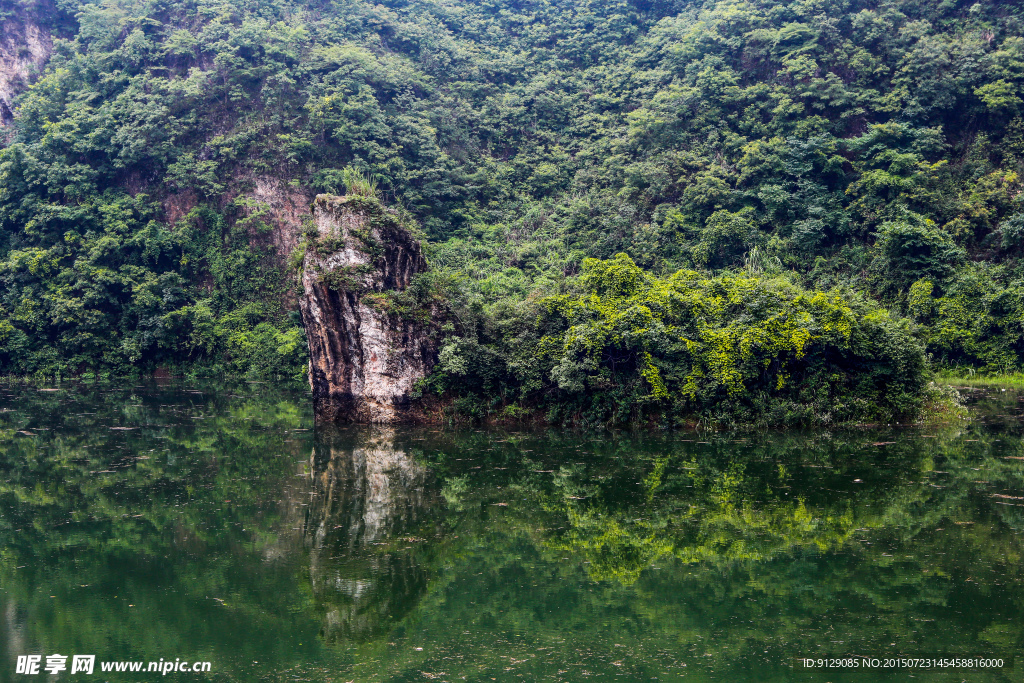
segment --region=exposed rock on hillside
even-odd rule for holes
[[[317,232],[309,234],[301,274],[303,289],[300,307],[309,343],[310,379],[316,416],[318,420],[387,423],[406,421],[414,418],[410,396],[414,383],[428,373],[436,359],[436,344],[431,333],[431,310],[414,310],[402,305],[402,294],[415,275],[427,269],[420,244],[398,218],[372,197],[318,195],[311,206]]]
[[[253,177],[253,188],[250,194],[260,208],[265,206],[267,221],[272,228],[270,238],[283,263],[297,246],[301,236],[303,219],[308,217],[308,212],[313,193],[301,187],[296,187],[273,175],[258,175]]]
[[[48,59],[52,51],[52,39],[50,33],[36,22],[31,14],[20,8],[7,15],[0,14],[0,126],[7,126],[13,119],[13,100],[16,94],[23,90],[42,66]]]

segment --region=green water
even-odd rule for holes
[[[867,428],[826,433],[655,434],[357,429],[315,433],[306,396],[245,383],[235,387],[33,388],[0,384],[0,680],[221,681],[830,681],[851,680],[1024,681],[1024,431],[1019,400],[1003,393],[978,404],[988,418],[943,428]],[[807,670],[799,657],[1002,657],[1002,670]],[[96,654],[94,675],[16,675],[18,655]],[[157,661],[210,661],[211,673],[100,673],[100,661]]]

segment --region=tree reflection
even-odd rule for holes
[[[417,556],[416,546],[423,541],[431,507],[438,500],[431,486],[431,471],[414,460],[404,448],[397,446],[394,428],[373,427],[360,429],[326,430],[318,433],[311,461],[314,494],[305,526],[305,538],[309,549],[311,585],[318,605],[323,611],[323,638],[329,642],[351,641],[366,642],[387,633],[415,606],[427,588],[427,571]]]
[[[678,680],[703,669],[723,680],[786,680],[797,654],[1024,654],[1024,427],[1019,423],[825,433],[649,434],[351,429],[313,434],[302,403],[256,385],[253,396],[128,388],[99,395],[0,389],[0,651],[94,653],[114,659],[152,659],[185,653],[215,661],[225,680],[297,679],[312,680],[419,680],[424,672],[502,680],[559,680],[558,672],[577,665],[602,678]],[[1009,680],[997,672],[970,680]]]

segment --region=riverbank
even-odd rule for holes
[[[1015,373],[996,375],[967,375],[951,373],[941,373],[936,376],[936,382],[940,384],[947,384],[954,387],[989,388],[1024,389],[1024,373]]]

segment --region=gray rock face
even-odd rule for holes
[[[373,197],[318,195],[311,206],[316,228],[305,253],[301,278],[303,289],[300,307],[308,339],[310,356],[310,378],[316,418],[324,422],[396,423],[416,418],[410,395],[415,382],[429,372],[435,362],[437,349],[430,333],[430,315],[412,313],[397,302],[395,295],[406,289],[415,275],[428,269],[419,243],[400,221]]]
[[[14,5],[14,11],[4,19],[0,19],[0,128],[9,125],[13,119],[13,98],[25,88],[46,62],[52,51],[52,38],[49,32],[38,24],[34,12],[50,9],[46,3],[39,3],[40,7],[29,10],[22,5]]]

